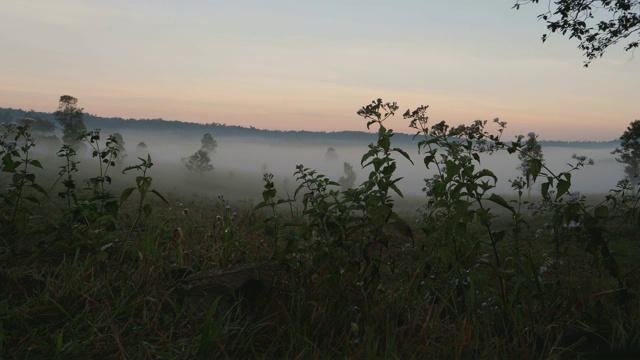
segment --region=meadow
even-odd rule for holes
[[[325,159],[326,146],[287,148],[278,154],[255,145],[219,141],[211,173],[188,172],[171,143],[149,147],[148,151],[131,151],[126,163],[118,163],[117,143],[105,134],[90,132],[83,135],[84,152],[69,147],[42,151],[29,131],[29,120],[3,126],[0,221],[0,358],[141,358],[158,359],[209,358],[591,358],[631,355],[640,352],[639,245],[639,186],[632,181],[603,181],[601,174],[623,174],[607,152],[580,152],[567,159],[547,154],[544,162],[527,152],[526,136],[504,141],[505,123],[480,121],[454,127],[443,122],[430,124],[423,107],[402,116],[418,134],[414,149],[394,145],[394,131],[387,127],[399,107],[377,100],[358,111],[366,127],[376,131],[377,140],[353,154],[345,149],[336,163]],[[357,174],[354,186],[342,186],[339,179],[344,161],[354,164]],[[249,163],[238,160],[248,153]],[[527,171],[513,170],[522,163]]]

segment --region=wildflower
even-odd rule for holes
[[[230,217],[231,220],[235,219],[237,216],[237,212],[233,212]]]
[[[17,142],[15,141],[10,141],[5,143],[5,148],[7,152],[11,152],[15,151],[15,150],[17,146]]]
[[[509,181],[512,185],[512,188],[515,189],[521,189],[525,188],[526,184],[525,180],[521,177],[518,177],[514,180],[509,179]]]
[[[535,139],[537,136],[535,132],[530,132],[529,131],[528,136],[530,139]]]
[[[567,203],[578,203],[581,199],[581,197],[580,192],[576,191],[574,192],[570,192],[569,195],[570,197],[567,201]]]

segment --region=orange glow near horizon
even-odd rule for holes
[[[616,48],[585,70],[575,44],[557,37],[543,45],[538,41],[542,29],[534,7],[514,12],[507,6],[463,0],[467,13],[447,2],[408,4],[402,9],[392,6],[369,7],[364,4],[327,1],[310,10],[308,5],[274,1],[266,8],[257,3],[248,9],[237,4],[156,4],[145,0],[134,4],[59,0],[52,2],[37,0],[37,7],[17,2],[0,7],[14,16],[0,23],[0,39],[6,47],[0,60],[0,106],[54,112],[61,94],[75,96],[87,113],[108,117],[165,119],[205,123],[215,122],[263,129],[325,131],[366,130],[365,123],[356,116],[357,109],[377,98],[398,102],[402,110],[389,125],[398,132],[411,132],[402,118],[402,111],[429,104],[431,120],[458,124],[497,117],[508,122],[506,137],[535,131],[543,140],[611,140],[619,137],[631,121],[640,118],[637,100],[640,62],[628,59],[628,54]],[[474,11],[480,11],[490,19],[474,17]],[[369,23],[369,18],[377,19],[376,27]]]

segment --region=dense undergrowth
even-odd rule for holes
[[[278,194],[271,174],[265,174],[261,200],[251,208],[234,206],[222,197],[187,206],[153,189],[151,157],[141,158],[139,165],[119,169],[117,140],[110,136],[103,144],[97,131],[85,133],[84,141],[92,150],[99,172],[84,182],[78,178],[79,163],[73,147],[65,146],[56,154],[62,165],[55,170],[57,180],[45,187],[35,175],[53,171],[31,156],[35,141],[29,132],[29,120],[3,125],[0,153],[2,157],[0,239],[0,358],[246,358],[575,358],[640,352],[639,251],[638,185],[623,180],[602,200],[589,200],[571,190],[571,180],[589,160],[578,155],[564,173],[552,173],[539,158],[528,156],[524,136],[505,143],[501,138],[506,123],[481,121],[453,128],[443,122],[429,126],[425,106],[403,114],[417,133],[421,159],[413,159],[400,148],[393,148],[393,131],[383,123],[399,109],[396,104],[376,100],[358,112],[378,133],[378,141],[369,145],[361,165],[371,173],[360,186],[344,190],[336,182],[300,164],[295,170],[298,189],[289,197]],[[412,219],[398,215],[395,206],[403,180],[394,176],[398,161],[414,162],[436,173],[425,181],[423,205]],[[511,181],[515,195],[505,198],[493,192],[497,177],[479,166],[484,155],[500,151],[524,155],[523,177]],[[113,169],[136,174],[133,187],[111,184]],[[540,185],[540,194],[529,196],[527,189],[535,181]],[[496,125],[496,135],[485,130],[488,125]]]

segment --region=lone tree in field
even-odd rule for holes
[[[338,181],[338,182],[344,190],[345,189],[353,188],[355,184],[356,174],[351,164],[347,162],[344,162],[343,166],[343,170],[345,175],[340,177]]]
[[[211,163],[211,159],[208,152],[202,149],[200,149],[193,154],[187,158],[183,158],[182,160],[186,167],[189,171],[193,171],[199,173],[201,177],[205,172],[213,171],[214,167]]]
[[[201,150],[205,150],[209,153],[214,153],[218,145],[217,144],[216,140],[212,137],[210,133],[205,133],[201,141]]]
[[[612,154],[620,154],[616,159],[617,161],[626,165],[625,170],[626,176],[631,180],[637,179],[640,175],[640,120],[634,120],[620,138],[621,142],[620,146],[613,151]]]
[[[64,95],[60,97],[58,108],[54,115],[59,124],[62,126],[63,133],[63,137],[62,139],[64,143],[70,145],[76,150],[81,141],[80,137],[86,129],[83,118],[83,108],[79,108],[77,105],[77,99],[68,95]]]
[[[624,50],[628,51],[637,48],[640,42],[640,1],[636,0],[549,0],[543,2],[545,11],[537,17],[546,22],[546,27],[550,31],[542,36],[542,42],[546,41],[551,33],[559,33],[570,38],[575,38],[580,41],[578,47],[587,59],[584,66],[587,67],[591,61],[602,56],[609,47],[620,42],[624,43]],[[537,0],[516,0],[514,8],[519,9],[522,5],[541,2]]]
[[[338,159],[338,156],[335,148],[331,147],[329,147],[326,152],[325,155],[325,159],[328,161],[334,161]]]
[[[137,146],[136,151],[139,152],[147,151],[148,147],[145,142],[139,142],[139,144]]]

